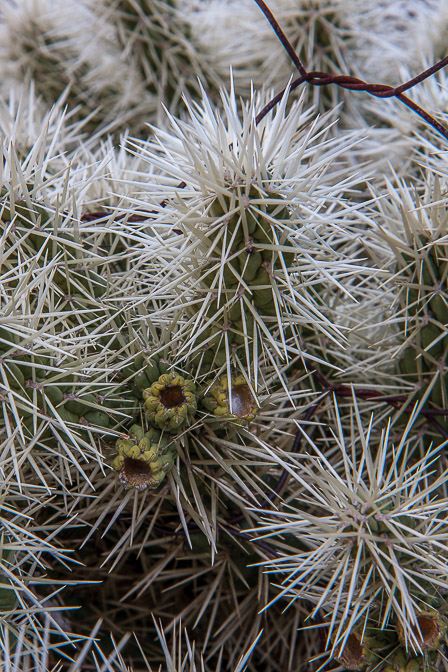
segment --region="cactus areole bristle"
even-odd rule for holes
[[[125,457],[123,463],[122,467],[119,473],[119,482],[127,488],[134,488],[138,490],[142,490],[152,483],[152,473],[153,471],[150,464],[144,460]]]

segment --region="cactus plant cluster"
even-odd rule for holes
[[[356,92],[313,86],[299,94],[287,87],[292,68],[255,2],[227,0],[81,0],[77,5],[56,0],[5,0],[1,5],[0,348],[0,664],[7,672],[181,670],[208,672],[355,670],[362,672],[438,672],[445,669],[448,622],[447,364],[448,338],[448,238],[446,140],[433,129],[377,98],[367,106]],[[396,70],[420,60],[410,52],[417,9],[413,0],[401,0],[388,10],[391,30],[377,35],[378,8],[369,3],[273,0],[270,7],[308,68],[357,75],[368,72],[377,49],[397,55]],[[447,16],[442,2],[428,2],[422,53],[438,55]],[[444,94],[427,81],[422,83],[418,102],[440,100]],[[392,43],[396,26],[404,28],[398,46]],[[374,116],[383,126],[370,128]]]

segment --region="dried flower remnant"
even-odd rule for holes
[[[372,631],[372,633],[364,630],[355,630],[348,635],[341,650],[336,647],[335,659],[341,663],[345,669],[360,672],[380,662],[391,645],[390,638],[385,631]]]
[[[243,375],[236,376],[231,378],[230,387],[228,377],[224,375],[211,385],[206,394],[201,398],[201,402],[204,407],[220,419],[230,419],[241,424],[246,424],[255,418],[258,410],[258,406],[251,389]]]
[[[176,432],[188,423],[196,412],[197,404],[195,391],[196,386],[193,380],[186,379],[173,371],[162,375],[148,388],[143,390],[144,404],[148,421],[157,428],[170,432]]]
[[[129,436],[119,439],[116,443],[118,454],[114,459],[112,465],[115,470],[119,472],[119,482],[128,489],[134,488],[140,491],[147,488],[156,489],[161,483],[174,464],[174,445],[156,429],[150,429],[147,433],[141,426],[132,425]]]
[[[446,638],[448,624],[446,620],[438,611],[431,609],[432,610],[422,611],[416,615],[416,623],[412,625],[412,630],[415,636],[416,644],[424,653],[438,649],[440,645]],[[400,622],[397,626],[398,638],[404,644],[406,644],[406,638]]]

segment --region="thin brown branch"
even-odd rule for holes
[[[408,395],[385,395],[381,392],[377,390],[366,388],[358,388],[340,384],[331,384],[324,375],[318,371],[314,371],[313,375],[325,392],[327,394],[331,392],[340,397],[352,397],[353,393],[357,398],[367,400],[375,400],[386,403],[396,409],[402,408],[403,412],[410,414],[414,411],[415,405],[411,403],[403,407],[408,399]],[[448,417],[448,409],[437,409],[423,408],[419,411],[419,415],[425,417],[430,424],[439,432],[444,439],[448,439],[448,433],[441,424],[437,421],[436,417]]]
[[[388,98],[395,97],[417,114],[448,140],[448,129],[439,122],[430,114],[409,98],[403,93],[422,81],[433,75],[437,71],[448,65],[448,57],[446,57],[412,79],[396,87],[378,83],[368,83],[358,78],[347,75],[335,75],[319,71],[307,71],[271,11],[263,0],[254,0],[263,12],[288,54],[300,73],[300,77],[293,81],[289,90],[294,89],[301,84],[306,82],[311,85],[316,86],[336,85],[342,88],[354,91],[363,91],[380,98]],[[281,99],[286,89],[276,95],[263,109],[256,117],[257,125],[261,120]]]
[[[255,1],[268,20],[275,32],[278,38],[284,47],[293,62],[296,66],[300,73],[304,78],[308,74],[299,57],[279,25],[271,11],[264,1],[265,0],[255,0]]]
[[[114,218],[118,221],[125,220],[129,222],[142,222],[150,219],[152,214],[157,214],[158,210],[150,210],[140,214],[132,214],[128,217],[128,213],[124,213]],[[95,212],[88,212],[81,215],[81,221],[96,221],[103,218],[110,217],[112,213],[105,211],[97,211]],[[167,205],[167,199],[163,199],[158,205],[163,208]],[[183,181],[177,185],[178,190],[186,187],[186,183]]]

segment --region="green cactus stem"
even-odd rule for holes
[[[399,277],[401,285],[400,292],[400,299],[405,320],[405,335],[409,344],[402,352],[398,365],[401,373],[416,386],[416,397],[421,398],[427,395],[430,403],[437,408],[446,409],[448,405],[448,369],[447,365],[448,351],[448,243],[441,239],[434,240],[428,233],[415,234],[414,251],[410,248],[398,258],[398,267],[402,272]],[[440,422],[446,426],[448,419],[441,417]]]
[[[414,655],[406,650],[404,646],[397,646],[394,650],[386,659],[382,668],[382,672],[435,672],[440,669],[439,664],[440,660],[440,656],[438,652],[434,650],[429,651],[422,655]]]
[[[56,425],[64,435],[66,441],[71,441],[61,423],[79,426],[75,429],[85,440],[89,440],[89,430],[96,429],[110,430],[125,417],[132,417],[138,412],[137,401],[123,385],[107,383],[103,380],[90,381],[76,365],[59,370],[55,363],[54,351],[42,345],[36,353],[22,345],[25,337],[21,338],[12,330],[2,326],[0,330],[0,389],[7,409],[16,417],[20,417],[24,436],[28,439],[33,439],[39,426],[39,441],[45,440],[46,446],[53,447],[59,442],[53,429]]]
[[[279,290],[275,274],[288,272],[295,260],[295,249],[281,224],[289,221],[288,209],[281,203],[283,196],[273,193],[263,195],[253,185],[247,196],[244,185],[228,185],[230,201],[223,206],[220,199],[215,199],[207,213],[211,221],[207,237],[202,236],[198,244],[197,254],[204,260],[196,272],[198,289],[207,295],[209,303],[204,318],[208,326],[193,338],[197,344],[204,344],[198,356],[204,366],[222,366],[227,360],[227,347],[244,352],[247,346],[250,352],[253,347],[255,323],[263,324],[262,329],[272,332],[278,328],[277,309]]]
[[[167,373],[170,369],[170,365],[168,361],[164,359],[159,355],[155,355],[145,352],[141,352],[133,359],[135,360],[122,369],[122,374],[126,380],[136,398],[142,400],[144,390],[150,388],[159,378],[163,374]]]
[[[169,107],[179,102],[182,91],[186,91],[194,97],[198,95],[200,89],[197,80],[207,82],[209,89],[212,84],[216,89],[219,81],[194,41],[187,13],[177,0],[142,0],[138,3],[131,0],[121,0],[115,4],[116,16],[123,26],[119,32],[128,49],[130,43],[134,45],[133,55],[150,92],[159,95]]]

